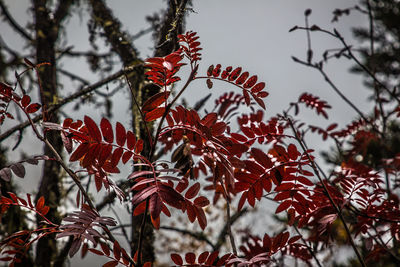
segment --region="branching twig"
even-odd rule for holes
[[[97,82],[80,90],[73,94],[60,100],[57,104],[51,106],[46,110],[50,113],[59,109],[65,105],[80,97],[89,93],[110,82],[119,78],[124,75],[125,71],[130,71],[135,68],[142,66],[142,64],[136,64],[138,65],[131,66],[117,72],[109,76],[108,77]],[[30,125],[29,120],[22,123],[11,128],[0,135],[0,142],[7,138],[15,132],[24,129]],[[37,122],[42,119],[42,115],[38,115],[32,119],[33,122]]]
[[[14,30],[20,34],[26,39],[30,41],[33,41],[33,39],[24,29],[24,28],[19,25],[14,19],[9,12],[3,1],[4,0],[0,0],[0,7],[2,12],[4,16],[12,27],[14,28]]]
[[[351,235],[351,233],[344,219],[344,217],[341,210],[336,204],[331,195],[322,178],[319,173],[319,171],[315,164],[313,159],[312,159],[308,153],[306,148],[303,143],[296,130],[291,119],[286,115],[288,114],[284,114],[287,119],[292,130],[299,144],[302,148],[309,161],[314,172],[322,186],[326,195],[327,195],[329,201],[338,215],[343,225],[350,243],[360,263],[363,267],[366,267],[364,260],[361,255],[357,248],[355,243]]]

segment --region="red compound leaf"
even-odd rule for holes
[[[201,60],[201,53],[198,52],[203,49],[200,46],[201,43],[198,41],[199,37],[196,32],[190,31],[189,31],[184,34],[180,35],[178,35],[179,43],[180,41],[180,46],[182,50],[186,57],[190,60],[191,64],[195,64],[198,62],[197,61]]]
[[[318,99],[320,98],[312,95],[313,94],[303,93],[299,98],[298,103],[305,103],[307,107],[309,107],[316,110],[317,114],[320,115],[320,114],[327,119],[328,119],[328,114],[327,114],[325,109],[328,109],[332,107],[325,101]]]
[[[215,251],[211,253],[207,251],[203,252],[197,257],[195,253],[191,252],[186,253],[184,257],[180,256],[179,254],[173,253],[170,256],[172,260],[176,266],[191,266],[202,267],[223,266],[233,266],[228,261],[236,257],[236,256],[231,253],[221,255],[218,260],[219,251]]]
[[[148,79],[152,81],[156,84],[162,87],[168,86],[175,82],[181,79],[175,75],[179,70],[184,63],[179,63],[183,58],[182,51],[181,49],[177,51],[170,54],[165,57],[161,57],[149,58],[146,61],[146,67],[151,69],[145,73],[148,77]]]
[[[243,89],[242,92],[245,102],[249,107],[250,103],[250,95],[256,102],[260,106],[265,110],[265,104],[263,100],[269,94],[265,91],[263,91],[265,87],[265,83],[261,82],[257,83],[258,78],[256,75],[250,76],[248,72],[242,72],[242,68],[238,67],[233,70],[231,66],[227,67],[221,74],[221,65],[217,64],[216,66],[212,65],[208,68],[207,75],[209,77],[207,80],[208,87],[210,88],[210,79],[216,78],[214,79],[224,80],[239,87],[239,88]]]

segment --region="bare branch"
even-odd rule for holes
[[[19,25],[14,19],[9,12],[3,1],[4,0],[0,0],[0,6],[2,13],[8,22],[13,28],[16,32],[18,32],[21,36],[30,41],[33,41],[33,39],[24,29],[24,28]]]

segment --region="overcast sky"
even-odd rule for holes
[[[347,39],[349,44],[357,45],[351,34],[351,26],[367,26],[367,17],[356,12],[347,17],[342,17],[338,23],[331,24],[332,12],[335,8],[344,8],[354,6],[359,1],[343,0],[252,0],[247,1],[239,0],[194,0],[193,11],[187,18],[186,29],[198,32],[202,48],[203,59],[200,63],[200,73],[204,73],[209,65],[219,63],[223,66],[240,66],[251,74],[257,74],[260,81],[265,81],[270,95],[266,98],[267,118],[287,108],[289,103],[297,100],[301,93],[308,92],[327,100],[333,108],[329,113],[329,120],[317,119],[316,113],[303,110],[302,119],[313,124],[321,123],[322,128],[336,121],[343,126],[355,118],[355,114],[332,90],[316,71],[292,62],[291,55],[304,59],[306,55],[306,33],[301,31],[287,32],[295,25],[304,26],[304,9],[311,8],[310,24],[316,24],[331,31],[335,27]],[[119,0],[107,1],[126,29],[133,34],[150,27],[144,18],[165,7],[165,1],[155,0],[147,1]],[[371,105],[366,102],[368,91],[364,89],[361,77],[348,73],[352,63],[344,59],[330,61],[326,71],[339,88],[363,111],[367,113]],[[74,45],[75,50],[82,51],[89,48],[87,37],[87,7],[82,4],[81,17],[76,13],[69,19],[66,31],[68,42],[64,46]],[[312,42],[315,59],[320,58],[324,49],[341,47],[338,41],[319,33],[312,33]],[[32,12],[26,12],[27,0],[6,0],[5,2],[22,26],[32,19]],[[130,121],[128,114],[129,103],[126,99],[126,93],[116,94],[118,102],[115,106],[115,114],[114,121],[120,121],[128,125]],[[88,71],[86,65],[69,60],[62,60],[62,67],[83,76],[91,82],[96,82],[99,78]],[[192,105],[197,99],[209,93],[204,81],[197,81],[186,91],[185,96]],[[25,47],[19,36],[12,32],[4,22],[0,22],[1,37],[16,49]],[[149,34],[133,42],[140,52],[142,58],[152,56],[152,42]],[[215,81],[212,91],[216,97],[223,92],[237,89]],[[72,113],[75,119],[82,119],[84,114],[89,114],[99,121],[100,117],[91,105],[83,110],[81,114]],[[66,82],[64,92],[77,88],[78,84]],[[319,148],[323,145],[318,136],[314,136],[310,141]],[[19,158],[19,151],[9,154]],[[36,177],[30,177],[31,181],[37,181]],[[98,262],[91,265],[97,266]],[[6,142],[12,142],[11,138]],[[329,149],[329,145],[323,148]],[[29,143],[29,139],[24,140]]]

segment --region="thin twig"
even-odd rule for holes
[[[93,84],[82,89],[71,95],[60,100],[58,103],[51,106],[47,109],[48,113],[56,111],[65,105],[80,97],[89,93],[110,82],[119,78],[124,75],[125,71],[130,71],[138,67],[142,66],[142,64],[136,64],[138,65],[131,66],[117,72]],[[0,142],[12,135],[14,132],[22,130],[30,125],[29,120],[22,123],[11,128],[0,135]],[[34,122],[39,122],[42,118],[42,114],[41,114],[31,119]]]
[[[3,1],[4,0],[0,0],[0,7],[2,12],[4,16],[12,27],[14,28],[14,30],[20,34],[26,39],[30,41],[33,41],[33,39],[24,29],[24,28],[19,25],[14,19],[9,12]]]
[[[153,142],[152,137],[146,122],[145,119],[145,117],[141,108],[137,100],[135,95],[134,90],[130,81],[126,73],[124,71],[124,75],[128,85],[131,92],[132,97],[141,117],[141,119],[144,125],[146,133],[147,133],[151,148],[153,146]]]
[[[300,232],[296,225],[293,225],[294,228],[297,233],[300,237],[302,241],[307,248],[311,255],[314,259],[319,267],[323,267],[322,266],[315,254],[311,247],[310,247],[306,241],[303,236]]]
[[[310,163],[313,170],[325,192],[331,204],[335,210],[339,217],[343,225],[350,243],[360,263],[363,267],[366,267],[364,260],[361,255],[357,248],[355,243],[352,237],[349,229],[344,219],[344,217],[341,210],[336,204],[331,195],[322,178],[319,173],[318,169],[315,164],[313,159],[312,159],[308,153],[306,148],[298,135],[298,134],[293,124],[292,120],[288,117],[287,118],[287,114],[284,114],[289,123],[290,126],[299,144],[302,148]]]

